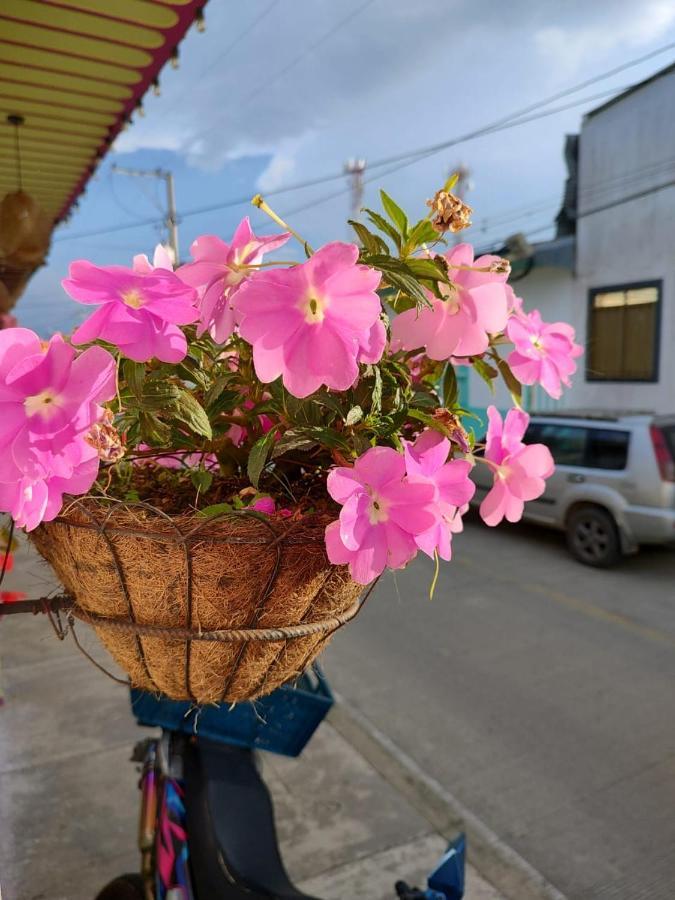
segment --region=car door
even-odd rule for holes
[[[525,437],[526,444],[541,443],[549,448],[555,463],[555,472],[547,479],[545,492],[541,497],[526,504],[525,511],[526,518],[548,524],[560,524],[567,505],[566,495],[576,485],[584,482],[587,474],[584,466],[588,433],[586,426],[554,422],[539,422],[531,422]]]

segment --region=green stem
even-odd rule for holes
[[[264,212],[283,229],[288,231],[305,247],[307,247],[310,253],[314,252],[308,242],[303,239],[301,235],[290,226],[269,206],[261,195],[258,194],[252,198],[251,203]]]

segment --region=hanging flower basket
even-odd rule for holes
[[[527,312],[508,284],[509,261],[493,255],[476,256],[468,243],[448,245],[444,235],[469,227],[471,210],[451,192],[452,177],[416,223],[383,191],[381,213],[365,209],[369,224],[352,223],[360,244],[332,242],[314,251],[293,229],[262,237],[243,219],[229,244],[211,235],[200,236],[191,247],[192,260],[176,268],[167,248],[157,247],[153,260],[138,254],[130,267],[73,262],[62,286],[75,301],[96,308],[68,338],[56,333],[47,343],[24,327],[0,330],[0,455],[0,509],[29,533],[66,588],[67,622],[88,622],[136,687],[197,703],[233,702],[261,696],[299,675],[335,631],[358,613],[361,593],[387,569],[403,569],[420,551],[436,562],[450,559],[452,540],[476,489],[470,471],[481,463],[493,478],[479,509],[487,525],[520,519],[525,502],[541,495],[554,464],[548,448],[525,441],[528,417],[520,406],[521,384],[539,384],[554,398],[569,384],[580,350],[571,327]],[[488,383],[501,379],[515,402],[505,417],[490,406],[487,431],[464,409],[455,368],[468,365]],[[56,603],[38,600],[58,630]],[[286,228],[259,196],[252,203]]]
[[[198,515],[169,516],[146,504],[105,502],[88,499],[71,503],[66,513],[32,532],[33,544],[53,568],[75,602],[78,617],[89,624],[135,686],[176,699],[204,703],[241,701],[258,697],[299,676],[320,651],[334,631],[357,613],[363,588],[350,579],[346,567],[331,565],[326,556],[323,530],[330,519],[317,514],[292,523],[253,513],[234,513],[209,519]]]

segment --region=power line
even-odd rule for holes
[[[386,171],[372,176],[366,183],[381,179],[407,166],[465,141],[537,120],[616,92],[622,93],[629,88],[614,88],[535,115],[526,115],[531,111],[562,97],[570,95],[593,83],[597,82],[675,47],[673,42],[582,82],[479,128],[458,137],[423,148],[383,158],[369,164],[370,171],[392,163],[397,163]],[[266,196],[275,196],[340,179],[345,176],[340,172],[280,187],[267,192]],[[56,242],[99,235],[149,225],[157,224],[156,218],[137,223],[124,223],[104,229],[57,238]],[[186,211],[182,218],[239,206],[250,202],[250,195]],[[318,205],[340,194],[335,193],[313,202]],[[358,10],[353,12],[352,17],[357,14]],[[346,188],[338,193],[346,193]]]
[[[272,11],[278,4],[280,0],[271,0],[267,7],[227,45],[218,56],[202,70],[197,77],[201,80],[226,58]],[[182,90],[179,97],[167,107],[162,110],[162,115],[165,116],[176,108],[179,104],[181,98],[186,91]]]
[[[363,12],[376,1],[374,0],[366,0],[337,22],[325,33],[305,49],[286,65],[272,75],[264,82],[255,88],[242,99],[238,100],[238,106],[244,106],[268,88],[272,83],[276,83],[297,65],[324,43],[330,39],[334,34]],[[217,121],[193,137],[192,141],[198,140],[218,128],[225,117],[221,115]]]
[[[366,184],[383,178],[405,167],[416,163],[447,148],[484,135],[495,133],[548,116],[591,101],[609,93],[615,93],[613,89],[601,94],[583,98],[572,103],[543,112],[535,116],[531,116],[497,126],[493,123],[445,142],[443,144],[408,152],[404,159],[366,180]],[[105,234],[157,224],[159,219],[153,218],[131,223],[126,223],[86,232],[63,236],[55,239],[55,243],[76,239],[99,236]],[[266,197],[275,196],[316,186],[344,178],[344,173],[340,172],[279,187],[266,192]],[[181,215],[181,219],[249,204],[251,197],[250,193],[241,197],[185,211]],[[349,192],[347,187],[303,205],[300,209],[303,210],[313,205],[319,205],[333,198]],[[380,168],[392,159],[388,158],[369,163],[369,169]],[[396,159],[401,160],[400,154]]]

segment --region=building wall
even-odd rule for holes
[[[525,310],[539,309],[545,321],[567,321],[579,330],[582,324],[582,315],[578,304],[577,289],[573,273],[565,269],[547,267],[534,269],[529,275],[513,283],[514,291],[523,298]],[[476,373],[471,371],[468,381],[468,397],[470,409],[478,414],[492,403],[503,410],[513,405],[509,393],[499,379],[494,394]],[[583,379],[583,366],[574,379],[574,387],[559,401],[553,400],[538,386],[524,388],[523,404],[528,410],[546,411],[566,405],[581,405],[575,396]],[[507,356],[510,349],[506,346],[500,350],[503,356]],[[573,403],[569,402],[571,396]]]
[[[524,394],[529,409],[578,408],[650,410],[675,413],[675,182],[675,143],[675,72],[663,75],[584,120],[580,138],[579,192],[575,272],[550,268],[537,268],[512,286],[524,298],[526,309],[538,308],[546,321],[566,320],[576,328],[578,342],[587,345],[588,290],[633,282],[662,280],[658,382],[634,382],[586,381],[584,356],[579,360],[572,386],[557,403],[538,388]],[[468,379],[469,406],[477,410],[493,402],[502,409],[511,405],[508,393],[500,387],[494,397],[474,372]],[[617,202],[639,193],[644,195],[625,202]]]
[[[577,270],[578,300],[583,309],[579,324],[579,336],[586,340],[586,315],[589,289],[623,283],[660,279],[663,283],[661,306],[659,369],[658,383],[588,382],[583,389],[583,406],[652,410],[659,412],[675,412],[675,234],[675,184],[662,186],[675,179],[675,76],[674,72],[658,78],[584,121],[580,142],[579,179],[579,216],[577,226]],[[627,202],[615,203],[634,194],[650,192]]]

